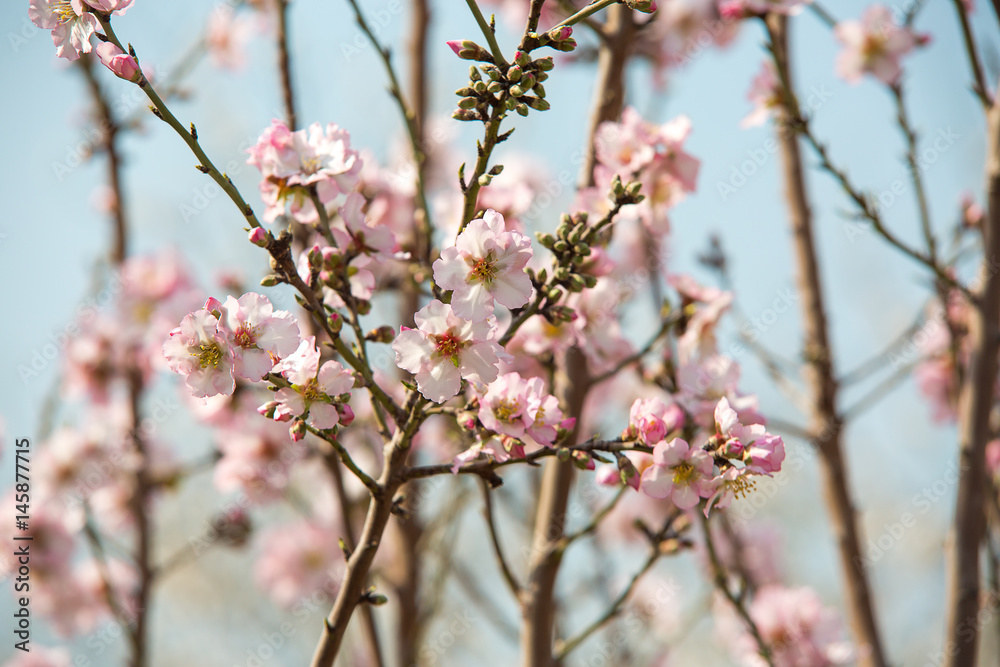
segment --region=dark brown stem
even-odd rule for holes
[[[594,141],[599,125],[603,122],[617,120],[624,105],[624,72],[635,27],[632,18],[631,10],[619,4],[608,8],[604,32],[609,38],[601,44],[598,59],[598,66],[594,94],[593,109],[590,121],[588,146],[580,177],[581,187],[587,187],[594,185],[593,172],[596,156]]]
[[[383,493],[371,498],[365,522],[356,548],[350,555],[333,608],[324,620],[324,627],[311,663],[311,667],[331,667],[338,654],[350,620],[356,607],[364,602],[363,595],[371,566],[392,512],[394,497],[404,480],[400,473],[405,467],[405,463],[413,437],[422,422],[422,410],[426,402],[415,392],[411,391],[408,396],[406,408],[406,417],[389,442],[385,444],[383,469],[378,481]]]
[[[324,461],[333,481],[340,511],[345,545],[349,551],[353,552],[356,547],[356,543],[350,510],[350,500],[346,493],[340,467],[341,463],[336,451],[331,451],[324,455]],[[368,657],[372,663],[380,667],[384,664],[372,607],[368,605],[363,605],[362,614],[364,629],[370,651]]]
[[[972,89],[986,109],[990,108],[993,103],[986,85],[985,78],[972,31],[970,27],[963,0],[952,0],[958,16],[966,51],[973,77]]]
[[[116,140],[120,128],[113,116],[93,70],[93,58],[85,55],[79,61],[97,111],[99,129],[103,138],[103,147],[108,159],[107,180],[113,194],[111,213],[113,224],[113,240],[110,260],[113,265],[120,267],[128,253],[127,242],[127,232],[121,178],[121,162]]]
[[[278,25],[276,38],[278,47],[279,68],[281,77],[283,100],[285,109],[286,123],[289,129],[293,131],[297,130],[297,120],[292,79],[292,73],[290,60],[288,20],[288,11],[290,0],[278,0],[277,5]]]
[[[536,512],[534,536],[527,578],[523,585],[521,599],[522,617],[521,638],[523,667],[550,667],[553,657],[553,646],[556,605],[554,594],[555,583],[563,552],[562,537],[565,531],[568,500],[574,477],[575,468],[572,462],[555,460],[547,463],[543,475]],[[569,415],[578,418],[569,441],[576,442],[584,400],[591,385],[583,352],[574,347],[567,351],[564,367],[557,392]]]
[[[1000,105],[994,102],[987,116],[988,138],[985,173],[987,200],[984,259],[972,304],[969,332],[971,352],[959,396],[959,475],[953,532],[947,546],[946,667],[973,667],[976,663],[979,633],[982,624],[977,621],[980,608],[980,551],[985,529],[984,493],[985,446],[990,437],[989,420],[997,374],[998,347],[1000,343],[1000,276],[996,264],[1000,254]]]
[[[855,639],[861,649],[858,664],[867,667],[882,667],[886,665],[867,578],[860,550],[859,528],[850,495],[850,484],[841,446],[842,420],[838,412],[838,387],[835,377],[825,309],[801,154],[797,134],[782,129],[778,132],[783,164],[785,188],[791,222],[801,298],[805,342],[806,378],[811,396],[810,430],[816,435],[815,442],[819,449],[825,500],[837,541],[843,578],[846,584],[848,615]],[[771,15],[768,20],[776,67],[789,92],[792,90],[788,51],[788,23],[785,17]],[[789,94],[786,98],[785,123],[797,117],[798,113]]]
[[[421,632],[424,626],[420,595],[423,564],[420,544],[424,531],[418,499],[421,495],[420,482],[414,480],[402,487],[404,520],[397,523],[400,544],[399,557],[394,565],[398,573],[394,584],[398,606],[396,641],[399,665],[407,667],[418,663]],[[427,166],[426,123],[428,76],[427,39],[430,22],[430,11],[428,0],[413,0],[408,43],[409,108],[412,113],[412,129],[415,134],[412,140],[418,188],[425,182]],[[429,266],[432,244],[426,209],[418,205],[415,212],[414,241],[416,256]],[[413,318],[420,306],[419,286],[414,282],[406,280],[401,294],[399,322],[414,327]]]

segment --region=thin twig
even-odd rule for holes
[[[506,583],[516,600],[521,590],[521,585],[513,573],[504,555],[500,540],[496,529],[491,490],[487,481],[481,480],[480,486],[484,502],[484,514],[493,551]]]

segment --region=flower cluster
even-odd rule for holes
[[[684,198],[686,193],[694,192],[701,161],[684,151],[683,145],[691,130],[691,121],[685,116],[680,116],[662,125],[655,125],[644,120],[633,107],[625,107],[619,122],[608,121],[601,124],[595,136],[595,150],[597,161],[594,172],[598,191],[606,191],[615,176],[630,180],[639,180],[643,183],[644,201],[636,205],[636,216],[655,233],[660,234],[669,230],[667,212]],[[584,198],[589,194],[585,189],[580,196]]]
[[[642,474],[641,490],[654,498],[669,498],[680,509],[691,509],[703,498],[708,499],[705,509],[706,515],[711,507],[726,509],[734,497],[743,495],[753,486],[752,475],[769,475],[780,470],[785,454],[781,437],[767,433],[765,426],[758,424],[745,425],[740,423],[736,411],[731,408],[726,398],[721,398],[715,410],[716,432],[703,447],[693,446],[680,437],[661,441],[654,445],[652,463]],[[668,432],[645,415],[645,406],[637,401],[634,411],[643,425],[654,425],[648,431],[655,435]]]
[[[861,19],[841,22],[834,28],[834,34],[844,47],[837,60],[837,73],[849,82],[858,82],[867,72],[886,84],[892,85],[897,83],[901,74],[900,58],[916,48],[929,43],[929,36],[915,32],[911,27],[897,25],[890,9],[882,5],[873,5],[866,10]]]
[[[133,0],[29,0],[29,18],[38,28],[50,30],[57,56],[72,61],[77,60],[81,53],[90,53],[93,49],[90,39],[101,25],[93,12],[108,14],[124,14]],[[100,55],[103,61],[106,55]]]
[[[184,376],[194,396],[205,397],[221,394],[232,394],[235,388],[235,375],[251,381],[260,381],[274,366],[277,361],[292,353],[299,344],[298,325],[288,311],[275,311],[267,297],[254,293],[246,293],[238,299],[229,296],[224,304],[213,298],[209,299],[204,307],[185,316],[163,345],[163,353],[170,369]]]
[[[331,123],[324,128],[317,122],[310,127],[292,132],[283,121],[275,119],[249,151],[251,157],[246,161],[261,171],[260,193],[266,207],[263,217],[268,223],[285,213],[287,203],[291,216],[303,223],[313,223],[320,219],[312,198],[316,196],[323,205],[331,204],[339,195],[350,193],[357,184],[362,165],[361,157],[350,146],[350,136],[346,131]]]

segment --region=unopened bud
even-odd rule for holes
[[[458,109],[452,112],[452,118],[459,121],[473,121],[481,119],[480,114],[475,110]]]
[[[470,80],[474,82],[482,80],[481,74],[478,68],[474,65],[470,65],[469,70],[469,76]]]
[[[514,97],[520,97],[525,94],[525,90],[519,85],[516,84],[510,87],[510,94]]]
[[[624,4],[631,9],[645,13],[652,13],[656,11],[657,7],[656,0],[623,0]]]
[[[548,101],[537,97],[526,96],[522,98],[523,102],[532,108],[539,111],[544,111],[549,109],[551,105]]]
[[[458,103],[458,108],[468,110],[475,109],[479,104],[479,100],[475,97],[463,97]]]
[[[368,332],[365,337],[368,340],[372,342],[386,344],[391,342],[395,337],[395,333],[392,327],[387,325],[383,325]]]
[[[264,287],[271,287],[276,285],[280,283],[280,279],[277,275],[271,274],[261,278],[260,285]]]
[[[522,51],[518,50],[515,54],[514,60],[517,65],[523,68],[527,66],[531,62],[530,58],[528,54]]]
[[[546,72],[552,70],[554,67],[554,59],[550,56],[546,56],[538,59],[533,62],[534,66],[539,70]]]
[[[484,187],[489,186],[492,180],[492,176],[488,174],[483,174],[478,178],[478,182],[480,186]]]
[[[506,77],[508,81],[513,82],[511,83],[517,82],[521,79],[523,72],[522,68],[518,65],[514,65],[508,68]]]
[[[553,44],[554,48],[560,51],[565,52],[571,52],[576,49],[577,43],[575,39],[571,38]]]
[[[523,117],[526,117],[529,113],[529,109],[527,105],[523,103],[517,103],[515,107],[516,112]]]
[[[485,62],[491,62],[492,58],[491,54],[473,41],[469,40],[462,40],[460,41],[454,40],[447,42],[449,46],[461,59]]]
[[[249,234],[249,239],[251,243],[260,247],[266,247],[268,240],[268,234],[262,227],[254,227]]]
[[[331,332],[335,334],[340,332],[343,327],[344,319],[339,313],[332,313],[327,317],[327,322]]]

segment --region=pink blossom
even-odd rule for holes
[[[234,373],[251,381],[259,381],[272,367],[275,360],[285,357],[295,351],[299,344],[299,329],[294,317],[287,311],[274,311],[271,302],[264,296],[250,291],[237,299],[229,295],[221,308],[218,328],[232,349],[234,357]]]
[[[386,226],[374,224],[367,220],[362,208],[365,204],[365,197],[356,192],[351,192],[339,210],[341,226],[333,226],[333,232],[341,250],[383,262],[393,256],[398,246],[392,230]],[[357,266],[356,262],[351,264]]]
[[[714,490],[712,482],[713,472],[713,462],[709,454],[697,447],[692,447],[683,439],[675,438],[668,442],[661,442],[654,447],[653,456],[653,463],[642,475],[641,491],[654,498],[669,498],[678,508],[687,510],[693,508],[701,498],[709,498]]]
[[[340,578],[337,568],[338,564],[343,565],[344,557],[337,540],[337,530],[311,521],[301,521],[270,529],[261,536],[262,550],[254,569],[256,583],[279,605],[286,608],[290,607],[306,595],[322,590],[328,593],[338,585]]]
[[[497,379],[499,362],[509,357],[493,338],[496,326],[494,320],[471,322],[457,317],[450,306],[434,300],[415,314],[416,329],[406,329],[400,332],[393,343],[397,366],[414,374],[420,391],[429,400],[440,403],[454,396],[459,392],[462,378],[487,384]]]
[[[491,383],[480,401],[479,419],[486,428],[497,433],[517,438],[522,437],[528,424],[532,421],[528,412],[527,383],[518,373],[508,373],[498,377],[495,381]]]
[[[433,265],[435,282],[444,289],[453,290],[451,304],[456,316],[476,321],[484,320],[492,314],[494,299],[502,305],[511,309],[526,305],[532,294],[531,282],[524,270],[532,255],[530,239],[522,233],[505,231],[504,218],[494,210],[488,210],[482,218],[471,221],[456,240],[455,245],[444,249]]]
[[[187,384],[195,397],[204,397],[220,394],[232,394],[235,387],[233,372],[233,352],[222,332],[218,330],[219,319],[207,310],[201,309],[184,316],[179,327],[170,332],[170,337],[163,343],[163,353],[171,370],[185,376]]]
[[[92,49],[90,39],[100,25],[96,17],[87,11],[82,0],[31,0],[29,4],[29,18],[39,28],[51,30],[51,36],[56,49],[57,56],[72,61],[78,60],[80,53],[90,53]]]
[[[102,63],[117,76],[128,81],[136,82],[140,80],[141,74],[138,64],[132,56],[126,53],[116,45],[110,42],[103,42],[94,48]]]
[[[246,59],[245,50],[250,31],[250,25],[231,5],[223,3],[215,6],[209,17],[205,37],[207,49],[212,61],[215,66],[232,70],[239,70],[245,65]]]
[[[856,656],[851,644],[843,638],[843,630],[836,612],[824,606],[814,591],[807,587],[788,588],[778,585],[767,585],[757,590],[750,605],[749,614],[764,642],[772,650],[771,663],[776,667],[830,667],[855,663]],[[767,664],[759,655],[757,643],[739,620],[733,619],[732,623],[743,631],[739,634],[725,632],[725,636],[736,636],[733,647],[741,663],[749,667],[760,667]]]
[[[3,667],[72,667],[72,660],[69,652],[64,648],[48,648],[34,644],[29,652],[17,655],[4,663]]]
[[[719,11],[724,19],[738,19],[756,16],[763,16],[769,13],[789,16],[796,15],[802,11],[802,5],[810,4],[811,0],[728,0],[720,4]]]
[[[723,397],[719,401],[715,411],[716,429],[721,455],[742,460],[757,474],[768,474],[780,471],[785,455],[784,443],[781,437],[766,432],[766,426],[759,424],[744,425],[740,423],[738,414],[730,405],[727,398]]]
[[[504,462],[514,458],[524,458],[523,446],[512,446],[513,442],[508,438],[502,438],[498,436],[493,436],[483,440],[478,440],[469,448],[454,457],[451,470],[453,474],[457,474],[458,470],[467,463],[474,461],[484,454],[489,459]]]
[[[559,429],[571,430],[575,424],[575,420],[571,418],[565,420],[557,398],[544,390],[542,378],[537,377],[527,380],[527,394],[529,406],[529,412],[532,418],[527,430],[526,439],[545,446],[553,444],[558,437]]]
[[[275,119],[249,151],[248,164],[258,167],[263,177],[260,186],[262,198],[267,207],[263,216],[265,221],[272,222],[285,211],[285,204],[290,204],[290,213],[302,222],[314,222],[319,217],[308,191],[309,187],[315,187],[320,201],[325,205],[333,201],[338,195],[350,192],[357,184],[362,164],[359,154],[350,148],[350,137],[348,132],[331,123],[324,128],[317,122],[307,128],[292,132],[283,121]]]
[[[629,425],[627,431],[628,437],[636,438],[645,444],[651,446],[662,440],[669,434],[674,432],[683,427],[685,421],[685,417],[682,409],[674,403],[666,404],[657,397],[647,399],[636,399],[630,410]]]
[[[741,127],[745,128],[762,125],[782,104],[782,88],[771,60],[765,60],[757,74],[752,81],[750,89],[747,94],[747,98],[754,106],[753,110],[741,122]]]
[[[691,122],[687,116],[679,116],[661,125],[645,122],[631,106],[623,110],[620,124],[610,121],[602,123],[595,138],[595,150],[598,162],[595,168],[595,178],[600,190],[606,191],[616,174],[624,181],[640,180],[646,199],[638,204],[628,206],[623,214],[636,216],[655,234],[667,233],[669,226],[667,211],[683,199],[686,193],[695,191],[701,161],[684,151],[683,145],[691,131]]]
[[[882,5],[877,4],[869,7],[860,19],[841,22],[834,29],[834,34],[844,47],[837,59],[837,70],[839,75],[849,82],[858,82],[864,73],[869,73],[886,84],[893,85],[898,81],[901,73],[900,58],[929,40],[928,36],[916,34],[909,26],[900,27],[893,21],[892,10]]]
[[[340,420],[336,398],[351,391],[354,384],[353,375],[338,362],[331,360],[319,366],[320,352],[315,346],[315,337],[311,336],[301,341],[298,348],[274,367],[273,372],[280,372],[293,386],[280,388],[275,397],[278,403],[274,411],[274,420],[283,421],[308,413],[308,423],[317,429],[327,429],[337,425]]]

